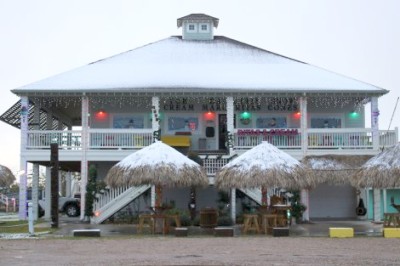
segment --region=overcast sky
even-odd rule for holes
[[[214,34],[225,36],[353,78],[391,91],[379,99],[380,118],[380,128],[387,131],[397,98],[400,96],[400,1],[396,0],[203,0],[64,0],[0,0],[0,114],[4,112],[19,100],[10,90],[101,59],[174,35],[181,35],[181,30],[177,28],[176,19],[191,13],[204,13],[219,18],[220,23]],[[0,121],[0,164],[7,166],[14,172],[19,170],[20,131]],[[400,106],[398,106],[390,129],[400,126]]]

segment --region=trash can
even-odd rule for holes
[[[217,210],[212,208],[205,208],[200,210],[200,227],[205,228],[213,228],[217,226],[217,222],[218,214]]]

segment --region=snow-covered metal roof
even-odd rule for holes
[[[18,95],[42,92],[69,93],[88,92],[110,92],[114,93],[125,92],[141,93],[146,92],[207,92],[236,93],[240,92],[251,93],[304,93],[333,93],[337,92],[346,93],[384,94],[388,91],[366,83],[362,82],[292,59],[246,44],[221,36],[216,36],[214,40],[202,41],[184,40],[179,36],[173,36],[90,64],[13,90]]]
[[[194,13],[180,18],[177,20],[177,24],[178,28],[182,26],[183,22],[184,21],[195,22],[212,21],[214,27],[218,27],[219,19],[202,13]]]

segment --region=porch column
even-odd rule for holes
[[[154,211],[155,208],[156,196],[155,186],[153,184],[151,187],[151,207]]]
[[[160,133],[159,112],[159,101],[160,103],[159,97],[155,96],[153,96],[152,99],[152,123],[153,137],[153,141],[160,140],[161,138]]]
[[[230,201],[231,207],[231,217],[234,225],[236,222],[236,189],[234,188],[232,189],[231,190],[231,199],[230,197],[231,203]]]
[[[46,221],[50,221],[51,219],[51,167],[46,167],[46,171],[45,188],[45,214],[44,218]]]
[[[301,148],[303,156],[304,158],[307,154],[308,148],[308,132],[307,127],[308,129],[307,116],[307,98],[305,94],[303,96],[299,98],[300,106],[300,122],[301,144]],[[301,191],[301,203],[305,205],[306,209],[303,213],[303,220],[308,221],[309,219],[309,192],[306,188]]]
[[[27,145],[28,135],[29,104],[28,97],[22,95],[21,100],[21,111],[20,115],[21,127],[21,135],[20,158],[20,167],[19,176],[20,180],[19,187],[19,219],[24,221],[27,217],[27,172],[28,170],[27,165],[27,161],[25,155]]]
[[[69,170],[66,174],[66,181],[65,179],[66,187],[65,195],[66,197],[70,197],[72,196],[71,193],[71,184],[72,174]]]
[[[39,215],[39,207],[38,203],[39,197],[38,193],[39,189],[39,164],[33,164],[32,175],[32,202],[33,206],[32,207],[34,220],[37,220]],[[36,130],[40,130],[40,108],[39,103],[35,101],[34,103],[33,116],[33,128]]]
[[[32,193],[33,215],[33,219],[36,220],[38,219],[38,203],[39,197],[38,199],[39,180],[39,164],[33,164],[32,181]]]
[[[372,143],[374,151],[379,149],[379,116],[378,101],[378,97],[371,97],[371,121],[372,139]]]
[[[304,157],[307,153],[308,145],[308,135],[307,126],[308,128],[307,121],[307,99],[304,94],[304,96],[302,98],[301,96],[299,100],[300,102],[300,115],[301,115],[300,120],[300,124],[301,142],[301,147]]]
[[[89,114],[90,116],[89,109],[89,102],[88,97],[84,94],[82,97],[81,115],[82,119],[82,130],[81,143],[82,147],[81,170],[81,211],[80,218],[82,221],[85,217],[85,204],[86,188],[88,177],[88,168],[87,151],[89,147]]]
[[[232,155],[234,146],[234,101],[232,96],[228,96],[227,98],[226,96],[226,100],[227,120],[227,124],[228,142],[229,154]]]
[[[380,194],[380,189],[373,189],[373,199],[374,205],[373,203],[374,209],[374,213],[373,218],[375,222],[377,222],[381,221],[381,210],[380,205],[381,201],[380,198],[381,192]]]

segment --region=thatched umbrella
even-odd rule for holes
[[[173,187],[208,186],[208,179],[206,174],[199,164],[190,159],[171,147],[159,141],[158,141],[128,156],[112,167],[107,174],[105,181],[110,187],[116,187],[124,185],[136,186],[145,184],[154,185],[160,189],[163,186]]]
[[[311,155],[303,158],[302,161],[305,165],[312,169],[314,177],[314,181],[317,183],[326,183],[332,185],[338,185],[351,184],[351,176],[355,174],[366,161],[372,157],[371,155],[323,155],[317,156]]]
[[[297,160],[291,156],[265,141],[257,146],[239,156],[227,164],[217,173],[215,183],[218,188],[241,188],[272,187],[278,187],[292,189],[298,189],[312,187],[313,183],[311,171]]]
[[[171,147],[159,141],[158,141],[128,156],[112,167],[107,174],[105,181],[109,186],[114,187],[124,185],[129,185],[134,186],[146,184],[174,187],[203,186],[208,185],[208,179],[206,174],[198,164]]]
[[[368,160],[354,176],[352,182],[354,186],[364,188],[396,188],[400,187],[400,143],[386,149],[377,155]]]
[[[12,173],[10,169],[2,165],[0,165],[0,187],[7,187],[11,185],[16,179],[14,175]]]

